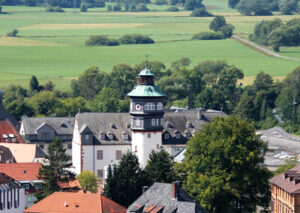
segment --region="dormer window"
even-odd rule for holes
[[[127,125],[127,128],[130,128],[131,127],[130,123],[127,123],[126,127]]]
[[[111,127],[112,129],[116,129],[116,125],[113,123],[111,123]]]
[[[172,128],[172,126],[170,122],[168,121],[166,124],[167,128]]]
[[[155,110],[155,104],[153,103],[146,103],[144,107],[145,110]]]
[[[67,125],[66,124],[62,122],[60,125],[60,127],[65,128],[67,128]]]
[[[178,131],[176,134],[175,132],[175,137],[178,139],[180,139],[180,133]]]
[[[169,139],[169,134],[165,134],[164,138],[165,136],[165,139]]]
[[[190,133],[185,133],[185,137],[188,138],[190,138]]]
[[[187,128],[193,128],[193,127],[192,123],[188,121],[187,124]]]
[[[108,137],[111,141],[113,138],[113,134],[112,133],[108,133]]]
[[[128,140],[128,134],[123,134],[123,140]]]
[[[105,133],[103,132],[100,133],[100,138],[101,140],[105,140]]]
[[[163,105],[160,101],[157,105],[157,110],[163,110]]]

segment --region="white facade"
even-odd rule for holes
[[[136,154],[139,160],[139,162],[142,168],[146,167],[147,162],[149,159],[149,155],[153,149],[158,151],[162,145],[162,134],[160,131],[154,132],[148,132],[144,131],[142,132],[136,131],[132,131],[132,147],[131,145],[132,152]]]
[[[25,189],[23,188],[16,189],[12,189],[7,185],[9,184],[1,184],[0,187],[1,198],[0,202],[1,208],[0,212],[7,213],[21,213],[24,211],[25,207]]]

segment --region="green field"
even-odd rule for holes
[[[229,64],[233,64],[242,69],[246,76],[253,76],[262,70],[274,76],[284,76],[300,64],[299,62],[280,59],[266,56],[230,39],[219,41],[190,41],[193,34],[203,31],[208,31],[208,27],[212,18],[195,18],[189,16],[190,11],[170,12],[165,11],[169,6],[149,5],[150,9],[155,11],[141,13],[119,12],[106,12],[106,8],[93,8],[87,13],[80,13],[68,8],[65,13],[45,13],[44,8],[24,7],[3,7],[3,11],[9,12],[0,16],[0,63],[0,89],[12,83],[18,84],[27,87],[31,76],[36,75],[41,83],[52,80],[58,89],[69,89],[70,81],[75,78],[87,68],[91,66],[97,66],[104,71],[110,71],[113,65],[123,62],[133,65],[137,64],[144,60],[146,55],[150,55],[148,60],[158,60],[169,66],[171,62],[182,57],[189,57],[194,65],[204,60],[226,60]],[[212,13],[226,15],[226,20],[234,25],[238,34],[245,37],[251,32],[256,23],[264,19],[272,19],[276,17],[286,21],[299,16],[247,17],[241,15],[234,10],[227,8],[227,1],[221,0],[205,0],[204,3]],[[146,45],[123,45],[116,47],[84,47],[85,40],[91,35],[106,35],[113,38],[117,38],[126,33],[139,33],[151,36],[157,43]],[[300,48],[282,48],[282,54],[291,57],[300,58]],[[7,38],[3,36],[14,29],[19,29],[19,38]]]

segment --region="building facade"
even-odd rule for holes
[[[274,213],[300,213],[300,165],[297,165],[297,166],[281,174],[270,179],[271,189],[271,212]]]

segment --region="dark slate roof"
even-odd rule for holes
[[[9,148],[5,147],[0,145],[0,150],[1,156],[0,163],[16,163],[16,161],[14,157]]]
[[[30,117],[24,116],[22,117],[22,121],[24,128],[25,134],[37,134],[37,130],[42,127],[42,126],[47,125],[53,129],[56,133],[58,135],[71,135],[73,134],[74,124],[74,117],[38,117],[40,118],[34,117]]]
[[[15,127],[18,129],[19,125],[18,121],[11,115],[5,110],[1,104],[0,102],[0,120],[9,120],[14,126]]]
[[[163,209],[162,213],[174,213],[172,212],[181,213],[205,213],[206,211],[187,194],[181,187],[177,186],[177,194],[176,198],[172,198],[173,192],[173,184],[163,183],[155,183],[145,192],[133,203],[128,207],[127,213],[130,213],[131,211],[135,211],[140,208],[142,208],[144,213],[145,209],[158,208],[162,205]],[[153,210],[148,212],[154,212]]]
[[[129,113],[80,113],[76,115],[78,123],[78,128],[80,133],[86,133],[92,132],[94,136],[94,144],[130,144],[131,139],[130,126],[130,117]],[[123,133],[129,135],[128,140],[123,140]],[[109,141],[108,134],[113,134],[113,139]],[[105,134],[105,138],[106,139],[102,140],[100,134],[101,133]]]
[[[81,134],[89,132],[92,132],[94,136],[94,144],[130,144],[131,142],[130,117],[129,113],[80,113],[76,115],[78,122],[78,129]],[[180,110],[174,111],[170,110],[165,112],[164,119],[164,126],[162,142],[164,145],[173,144],[186,144],[189,138],[185,134],[193,135],[200,129],[202,125],[210,121],[214,118],[220,116],[226,116],[224,112],[210,110],[204,111],[199,114],[199,110]],[[123,134],[128,134],[128,140],[123,140]],[[108,137],[108,133],[113,135],[113,139],[111,141]],[[105,134],[105,139],[103,140],[99,134]],[[165,134],[170,134],[169,139],[165,139]],[[180,138],[176,138],[176,133],[180,133]]]

